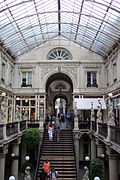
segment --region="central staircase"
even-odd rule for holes
[[[54,169],[58,171],[58,180],[76,180],[76,169],[74,153],[73,142],[72,134],[72,130],[68,129],[64,129],[66,130],[61,130],[60,133],[59,137],[59,141],[58,144],[55,140],[51,141],[48,140],[48,135],[47,130],[45,130],[45,134],[43,142],[42,152],[41,157],[39,162],[38,171],[38,176],[41,171],[45,160],[47,158],[51,165],[51,168],[56,168]]]

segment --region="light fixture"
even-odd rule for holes
[[[108,95],[111,99],[113,97],[112,93],[109,93]]]
[[[25,158],[26,161],[29,161],[30,159],[29,155],[28,157],[27,155]]]
[[[3,96],[1,97],[4,97],[6,96],[6,93],[4,92],[3,91],[1,95]]]
[[[101,157],[104,158],[105,156],[105,154],[101,154]]]
[[[85,159],[87,161],[91,160],[90,159],[89,156],[86,156]]]
[[[10,176],[9,179],[10,180],[15,180],[15,177],[14,176]]]
[[[95,177],[94,180],[100,180],[100,178],[99,177]]]
[[[15,99],[18,101],[21,99],[18,97]]]
[[[12,152],[11,157],[15,157],[15,154],[13,153]]]

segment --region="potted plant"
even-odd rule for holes
[[[101,179],[99,180],[103,180],[104,170],[104,161],[98,158],[97,158],[93,160],[92,160],[90,164],[90,179],[93,180],[95,180],[93,179],[97,176]]]

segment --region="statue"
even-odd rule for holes
[[[15,116],[16,114],[16,119],[19,120],[20,118],[20,112],[17,104],[16,108],[16,112]]]
[[[24,120],[27,120],[28,116],[28,113],[26,108],[23,116]]]
[[[91,121],[94,121],[94,110],[95,109],[91,108]]]
[[[30,167],[28,165],[25,170],[25,173],[24,180],[32,180],[30,173]]]
[[[115,118],[113,110],[113,106],[112,102],[111,97],[109,97],[108,102],[108,120],[110,123],[114,123],[115,122],[114,119],[115,121],[114,117]]]
[[[102,115],[100,106],[97,106],[98,108],[97,112],[97,116],[98,122],[102,122]]]
[[[84,166],[85,173],[82,179],[83,180],[89,180],[89,170],[87,166]]]
[[[0,118],[3,122],[5,120],[6,116],[6,104],[5,100],[2,100],[1,104],[0,113]]]

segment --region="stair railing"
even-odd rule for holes
[[[34,180],[37,180],[38,171],[40,159],[42,154],[43,144],[45,136],[45,130],[46,130],[44,126],[43,138],[42,139],[42,143],[39,144],[38,156],[37,161],[35,173],[34,178]]]

